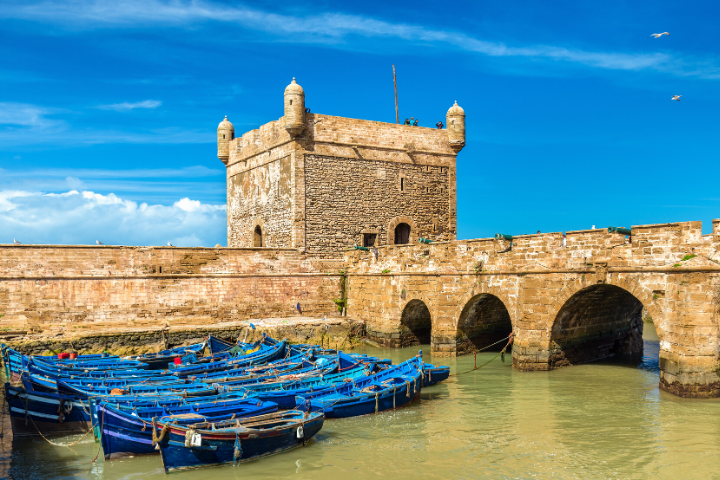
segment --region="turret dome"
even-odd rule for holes
[[[218,158],[226,164],[229,158],[229,142],[234,139],[234,125],[225,117],[218,126],[217,132],[218,154]]]
[[[286,87],[285,91],[285,95],[290,94],[295,94],[304,95],[304,91],[302,87],[296,82],[295,77],[293,77],[292,82]]]
[[[284,118],[286,131],[293,137],[298,136],[305,129],[305,97],[303,88],[298,85],[294,77],[292,81],[286,88],[284,94]]]
[[[218,126],[218,129],[234,130],[234,127],[232,123],[228,120],[227,115],[226,115],[224,119],[220,123]]]
[[[455,101],[454,105],[450,107],[450,108],[447,113],[447,116],[461,115],[464,116],[465,114],[464,110],[457,104],[457,101]]]

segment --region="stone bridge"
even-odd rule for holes
[[[515,333],[512,355],[514,367],[519,370],[547,370],[622,354],[641,353],[643,318],[651,317],[660,339],[660,387],[681,397],[720,397],[719,351],[720,261],[720,220],[713,220],[713,234],[703,235],[701,222],[633,226],[629,237],[606,229],[517,236],[511,240],[483,239],[381,247],[374,251],[353,250],[346,253],[346,287],[348,314],[366,322],[367,336],[383,345],[396,346],[430,343],[433,355],[451,356],[469,353]]]

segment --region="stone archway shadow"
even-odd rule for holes
[[[661,341],[664,337],[664,313],[661,306],[652,295],[652,291],[632,279],[615,277],[615,281],[599,283],[589,283],[578,279],[565,286],[549,310],[547,330],[548,368],[552,369],[560,367],[595,361],[619,355],[634,355],[640,357],[643,351],[643,325],[642,313],[644,309],[653,317],[655,329]]]
[[[456,336],[455,340],[457,356],[480,350],[500,351],[507,343],[502,341],[513,332],[514,326],[507,296],[500,290],[480,284],[480,288],[475,287],[463,297],[455,316],[456,320]]]
[[[403,307],[401,311],[400,324],[400,336],[399,347],[406,347],[426,344],[430,344],[431,340],[433,324],[431,312],[426,300],[422,299],[410,299]]]

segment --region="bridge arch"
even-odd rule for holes
[[[513,330],[513,324],[507,301],[502,299],[499,295],[485,291],[476,292],[474,289],[471,296],[465,298],[461,304],[461,309],[457,317],[457,326],[456,349],[458,355],[469,353],[489,346],[508,336]],[[489,349],[498,351],[504,347],[506,343],[502,342]]]
[[[421,299],[412,299],[407,302],[402,309],[400,325],[400,339],[399,346],[403,347],[427,344],[431,344],[432,324],[432,316],[428,306],[428,302]]]
[[[659,315],[658,320],[655,324],[658,335],[662,340],[661,311],[656,305],[648,305],[642,301],[645,297],[643,290],[634,285],[623,281],[623,286],[607,283],[585,284],[574,282],[564,289],[550,312],[549,339],[549,368],[553,368],[598,360],[620,354],[641,354],[643,350],[643,326],[642,313],[644,308]]]

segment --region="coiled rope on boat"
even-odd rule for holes
[[[156,417],[152,417],[152,439],[153,443],[156,447],[156,450],[159,450],[159,443],[163,440],[166,435],[169,428],[169,422],[166,422],[161,431],[160,435],[158,437],[157,434]]]

